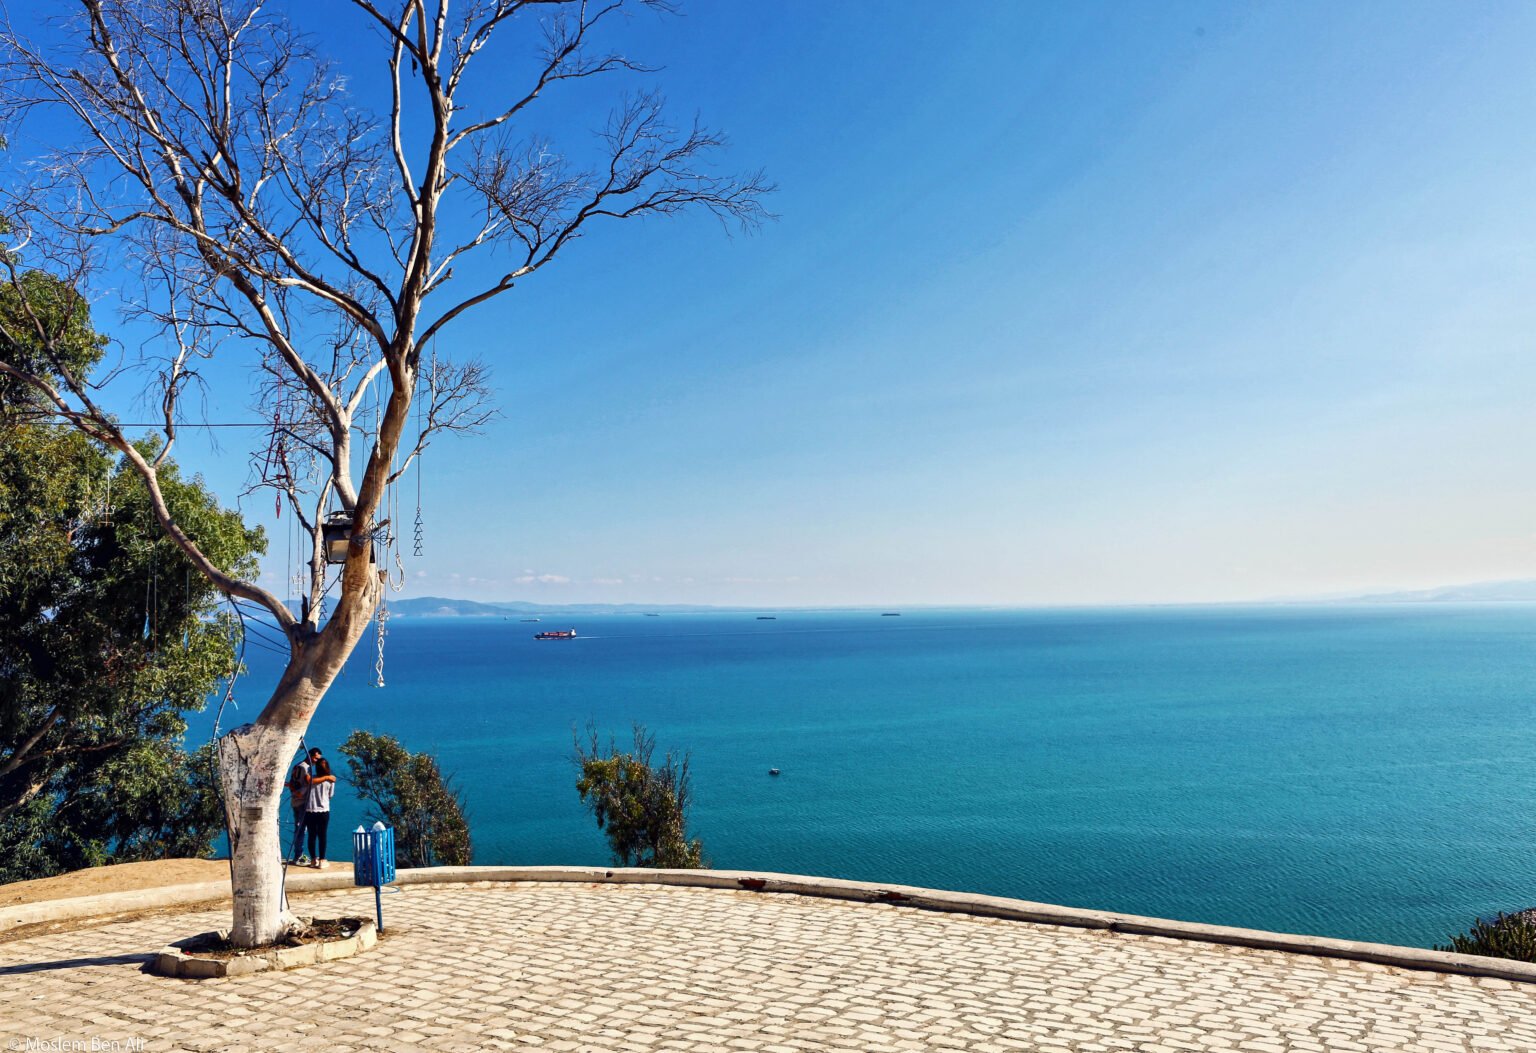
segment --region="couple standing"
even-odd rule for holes
[[[291,771],[288,786],[295,823],[295,831],[288,863],[323,869],[327,867],[326,857],[327,837],[331,800],[337,780],[319,748],[311,748],[308,753]],[[308,836],[308,855],[303,854],[306,831]]]

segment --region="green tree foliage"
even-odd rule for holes
[[[471,857],[471,839],[462,794],[453,788],[451,777],[445,777],[431,752],[410,753],[395,737],[354,730],[340,748],[348,764],[350,781],[359,796],[371,802],[378,811],[369,815],[394,828],[397,865],[407,867],[469,865]]]
[[[73,430],[29,421],[25,413],[0,417],[0,880],[17,880],[100,863],[206,853],[223,824],[212,753],[184,754],[185,713],[202,709],[209,694],[235,667],[231,625],[218,611],[221,597],[158,527],[140,477]],[[171,461],[160,466],[162,492],[184,529],[220,567],[249,578],[266,543],[261,532],[245,528],[237,513],[220,509],[199,478],[183,479]]]
[[[634,725],[632,747],[627,753],[618,749],[611,738],[605,751],[600,745],[596,727],[588,724],[585,744],[580,734],[576,735],[576,759],[580,772],[576,787],[607,837],[617,865],[674,869],[691,869],[705,866],[701,841],[688,838],[686,827],[691,795],[688,753],[678,755],[669,750],[659,764],[654,762],[655,736],[639,724]]]
[[[1507,916],[1500,912],[1493,922],[1477,919],[1468,934],[1453,936],[1450,945],[1436,945],[1435,950],[1503,958],[1536,963],[1536,925],[1523,913]]]
[[[19,369],[58,382],[64,370],[80,380],[86,377],[101,359],[107,342],[93,327],[88,303],[69,283],[36,268],[18,273],[15,284],[0,283],[0,359]],[[0,374],[0,403],[11,417],[24,410],[37,410],[42,404],[42,396],[36,389],[7,374]],[[52,345],[51,357],[39,338],[39,328],[49,335]],[[20,260],[12,255],[8,260],[19,265]],[[7,227],[0,218],[0,233]]]
[[[224,824],[219,795],[217,757],[209,744],[187,754],[172,741],[147,739],[93,770],[64,769],[52,783],[64,790],[62,794],[37,796],[0,823],[0,883],[49,875],[88,866],[162,858],[206,857]]]

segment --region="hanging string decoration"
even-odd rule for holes
[[[286,431],[284,424],[284,405],[286,397],[286,384],[280,374],[278,382],[269,441],[263,459],[260,480],[262,484],[282,484],[291,487],[293,479],[287,456]],[[276,519],[281,520],[283,491],[280,485],[274,496]]]
[[[389,576],[389,584],[392,591],[399,592],[403,590],[405,582],[405,570],[403,563],[399,536],[392,525],[399,522],[399,487],[397,483],[390,486],[390,518],[391,526],[388,541],[392,548],[396,574]]]
[[[424,456],[424,443],[425,427],[423,402],[417,401],[417,416],[418,430],[416,460],[416,512],[415,517],[413,555],[419,557],[423,555],[424,543],[424,536],[422,510],[422,460]],[[433,345],[431,382],[429,384],[428,399],[431,395],[431,384],[435,382],[435,345],[436,339],[434,335]]]
[[[384,659],[385,641],[387,634],[387,623],[389,615],[387,608],[387,601],[381,600],[375,616],[377,632],[377,654],[374,686],[381,688],[385,687],[384,672]]]
[[[296,561],[295,552],[302,554],[305,539],[300,518],[296,515],[292,519],[291,528],[288,532],[288,563],[291,572],[289,594],[289,603],[290,609],[297,600],[301,609],[308,594],[307,582],[302,568],[303,564]]]
[[[113,467],[109,464],[106,472],[105,489],[105,498],[100,512],[99,525],[104,526],[112,525],[112,514],[113,510],[112,499],[112,479]]]
[[[150,544],[150,572],[146,579],[145,610],[143,637],[148,643],[152,655],[158,650],[158,546],[151,535]]]
[[[420,486],[420,463],[418,459],[417,470],[417,500],[414,531],[413,555],[417,557],[422,556],[424,547],[423,542],[423,523],[421,507]]]
[[[419,557],[423,555],[423,539],[424,535],[423,526],[421,493],[422,451],[418,450],[416,466],[416,503],[414,529],[413,556]]]

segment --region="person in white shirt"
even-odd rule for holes
[[[307,833],[311,866],[317,869],[325,869],[328,865],[326,861],[327,836],[331,801],[337,780],[327,762],[317,749],[311,751],[311,772],[306,803],[305,828]]]

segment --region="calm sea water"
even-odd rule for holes
[[[691,822],[714,865],[950,888],[1186,920],[1415,945],[1443,941],[1478,916],[1536,905],[1536,607],[1225,608],[1027,612],[781,613],[771,622],[744,615],[545,617],[540,625],[498,620],[391,619],[383,689],[372,687],[372,636],[322,705],[308,737],[331,754],[353,727],[391,733],[414,749],[435,749],[468,797],[477,864],[606,864],[606,845],[575,793],[571,729],[590,718],[625,741],[632,720],[656,731],[660,745],[691,750],[696,801]],[[276,673],[275,656],[253,649],[227,725],[255,716]],[[332,837],[356,826],[363,809],[341,789]],[[581,638],[537,643],[533,631],[575,626]]]

